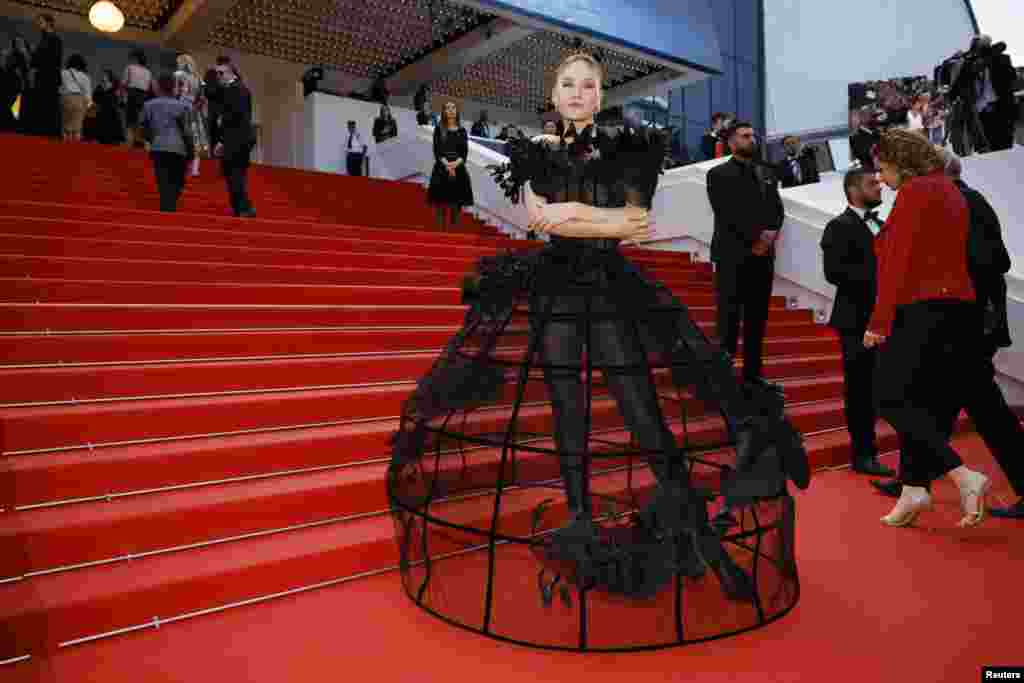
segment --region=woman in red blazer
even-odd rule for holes
[[[875,242],[878,259],[878,298],[865,338],[865,347],[884,343],[879,358],[877,388],[880,414],[900,435],[902,494],[897,505],[881,522],[891,526],[905,526],[930,505],[929,482],[946,474],[959,486],[963,514],[959,526],[974,526],[982,521],[990,482],[986,475],[967,469],[949,443],[954,423],[942,424],[932,416],[950,414],[945,407],[966,384],[960,381],[957,374],[970,365],[962,360],[974,350],[975,337],[983,329],[974,303],[975,295],[967,269],[968,207],[959,189],[945,176],[943,158],[921,134],[895,129],[884,132],[878,147],[878,162],[883,182],[899,192],[894,208]]]

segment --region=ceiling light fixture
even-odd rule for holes
[[[101,0],[92,5],[89,12],[89,20],[93,27],[100,31],[108,33],[114,33],[119,31],[124,27],[125,19],[123,12],[113,3],[108,0]]]

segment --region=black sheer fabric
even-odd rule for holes
[[[396,525],[405,590],[418,605],[451,622],[496,638],[542,647],[584,650],[616,650],[670,646],[727,635],[765,624],[792,608],[799,595],[793,551],[793,500],[786,490],[786,479],[806,487],[809,476],[802,440],[784,416],[779,395],[744,391],[736,380],[729,356],[710,343],[678,297],[621,255],[615,240],[554,238],[545,246],[483,259],[464,287],[468,310],[464,324],[404,405],[400,430],[395,434],[387,487]],[[495,178],[515,202],[525,181],[551,202],[578,201],[601,207],[650,206],[663,156],[663,140],[648,131],[585,129],[570,143],[511,142],[510,163],[494,169]],[[738,523],[727,528],[708,521],[727,504]]]

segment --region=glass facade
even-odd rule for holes
[[[734,113],[741,119],[750,121],[758,131],[764,132],[764,120],[762,82],[763,53],[762,46],[762,0],[715,0],[712,7],[722,58],[723,74],[706,78],[698,83],[672,90],[669,94],[668,124],[676,129],[673,145],[673,153],[677,158],[696,162],[704,160],[700,145],[700,138],[709,127],[711,115],[718,111]]]

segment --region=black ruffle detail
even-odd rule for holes
[[[507,142],[507,149],[509,161],[503,164],[496,164],[487,166],[496,182],[513,204],[519,203],[523,185],[541,174],[548,157],[546,153],[548,145],[542,142],[533,142],[524,138],[518,138]]]
[[[464,277],[462,284],[462,302],[472,307],[471,312],[489,318],[499,317],[511,308],[524,291],[530,291],[540,259],[540,252],[512,252],[490,257],[483,257],[477,261],[476,270]]]
[[[719,536],[710,525],[707,513],[707,499],[701,492],[670,484],[658,487],[652,499],[636,516],[632,526],[599,526],[589,518],[577,519],[554,532],[544,546],[543,559],[557,568],[556,577],[563,577],[581,590],[597,589],[634,598],[647,598],[655,595],[679,574],[691,578],[700,578],[709,567],[715,574],[728,598],[737,601],[752,602],[757,592],[750,574],[738,565],[726,551]],[[541,586],[543,600],[549,605],[553,584]]]
[[[785,416],[783,397],[770,389],[752,388],[749,399],[750,403],[749,414],[736,425],[736,468],[722,479],[722,492],[729,504],[735,506],[750,504],[754,499],[777,496],[784,493],[787,478],[802,490],[809,486],[811,475],[808,459],[802,436]]]
[[[508,163],[487,166],[495,180],[512,203],[519,203],[523,185],[529,181],[540,194],[549,194],[550,187],[566,176],[570,167],[583,161],[586,176],[625,187],[627,201],[634,205],[649,206],[655,191],[666,148],[666,139],[662,132],[654,128],[608,127],[596,128],[588,125],[570,144],[564,141],[554,143],[544,140],[515,139],[508,142]]]

